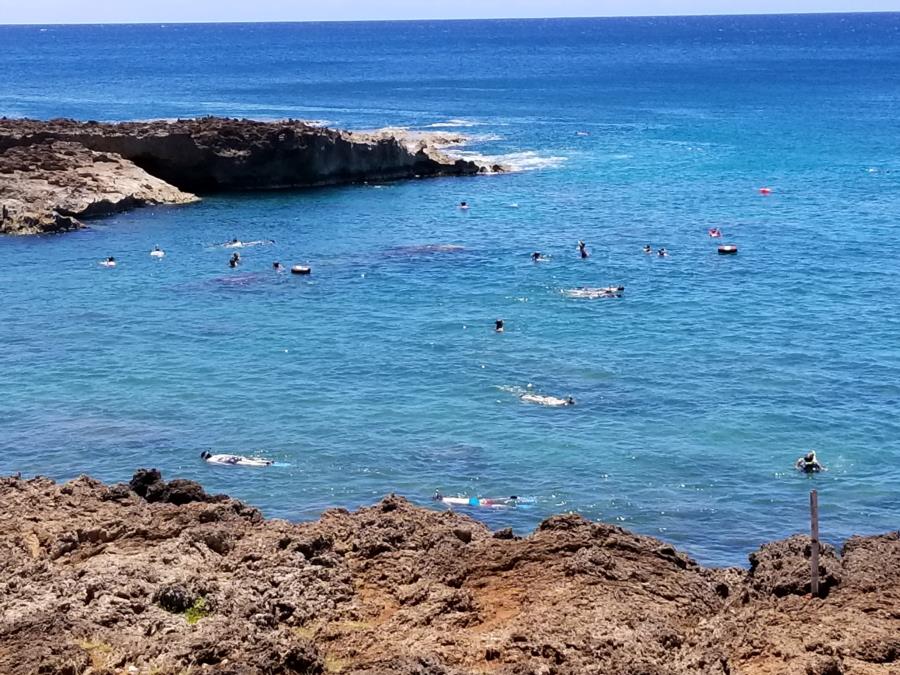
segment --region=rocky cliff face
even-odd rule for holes
[[[0,154],[0,233],[27,234],[62,231],[81,227],[80,219],[103,216],[145,205],[188,203],[197,199],[194,195],[183,192],[163,181],[150,175],[131,162],[117,155],[92,151],[77,143],[48,141],[40,143],[12,147]]]
[[[27,216],[0,222],[0,232],[21,233],[56,230],[80,224],[74,219],[107,213],[103,207],[73,212],[70,199],[106,203],[106,194],[119,193],[121,208],[147,203],[184,203],[192,198],[189,193],[296,188],[371,180],[390,180],[418,177],[474,175],[488,168],[447,156],[425,137],[412,138],[390,133],[365,134],[321,128],[294,121],[271,123],[215,118],[165,122],[106,124],[70,121],[0,120],[0,202],[29,202],[22,196],[34,195]],[[86,150],[130,168],[107,174],[103,177],[82,175],[88,164]],[[53,184],[60,189],[34,191],[34,181]],[[59,145],[64,143],[70,159],[61,164]],[[8,212],[22,213],[22,207],[7,205]],[[151,185],[142,192],[133,183]],[[54,204],[54,194],[67,202]],[[147,190],[159,192],[155,198],[149,198]],[[35,175],[33,166],[41,166],[41,172]]]
[[[299,524],[264,520],[256,510],[223,496],[210,496],[192,481],[162,481],[157,472],[141,471],[129,485],[108,486],[84,477],[62,486],[45,479],[0,478],[0,672],[5,674],[220,673],[282,673],[455,674],[459,673],[776,674],[896,673],[900,667],[900,538],[895,534],[849,540],[840,559],[830,548],[823,555],[826,598],[808,597],[808,542],[802,536],[767,545],[753,555],[750,570],[706,570],[662,542],[571,515],[552,517],[525,539],[490,530],[463,515],[420,509],[395,496],[357,512],[327,511],[318,522]]]

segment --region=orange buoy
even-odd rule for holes
[[[724,255],[733,255],[738,253],[738,247],[735,245],[722,245],[717,248],[719,254]]]
[[[306,266],[299,265],[295,265],[291,267],[291,273],[298,275],[307,275],[311,274],[311,268]]]
[[[759,193],[762,195],[769,195],[772,193],[772,189],[767,187],[763,187],[759,189]]]

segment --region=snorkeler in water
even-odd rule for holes
[[[578,248],[581,259],[585,259],[589,257],[589,252],[587,251],[585,242],[581,239],[578,243]]]
[[[825,470],[825,468],[817,459],[815,451],[811,451],[802,457],[797,459],[795,463],[795,468],[800,471],[808,474],[821,472]]]

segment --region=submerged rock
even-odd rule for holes
[[[705,569],[666,543],[570,514],[549,518],[531,536],[517,538],[508,530],[493,534],[483,524],[453,512],[422,509],[395,495],[354,513],[336,508],[310,524],[263,520],[256,510],[223,496],[210,496],[192,481],[165,481],[156,469],[138,470],[129,485],[107,486],[86,477],[61,485],[47,479],[0,478],[0,673],[5,675],[107,673],[392,673],[655,673],[668,675],[746,673],[892,673],[900,662],[900,535],[850,539],[841,558],[830,548],[821,557],[829,592],[822,600],[803,596],[808,543],[802,536],[766,545],[753,555],[751,569]]]

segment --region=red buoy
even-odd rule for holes
[[[769,195],[772,193],[772,189],[767,187],[763,187],[759,189],[759,193],[762,195]]]

